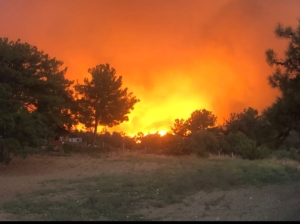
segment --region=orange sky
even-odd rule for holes
[[[117,70],[117,75],[123,75],[123,84],[141,100],[129,116],[130,120],[113,129],[131,134],[139,131],[146,132],[168,129],[176,118],[187,118],[194,110],[203,108],[213,111],[219,118],[218,122],[222,123],[224,118],[228,117],[230,112],[239,112],[249,106],[261,110],[273,102],[276,92],[267,84],[267,77],[272,71],[265,62],[265,52],[269,47],[281,52],[287,44],[276,38],[273,32],[277,23],[281,22],[285,25],[297,25],[297,20],[300,16],[300,0],[294,0],[102,0],[0,0],[0,36],[13,40],[20,39],[33,45],[62,61],[68,66],[67,78],[82,81],[84,77],[89,77],[87,69],[101,63],[108,63]]]

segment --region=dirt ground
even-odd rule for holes
[[[239,220],[257,221],[255,220],[287,221],[291,220],[296,221],[300,221],[300,182],[286,185],[272,185],[266,186],[260,189],[254,187],[250,187],[246,189],[236,189],[229,191],[214,191],[211,193],[199,192],[191,196],[184,199],[181,203],[173,204],[161,208],[151,207],[137,211],[139,213],[150,219],[163,216],[162,220],[168,221],[173,220],[206,220],[210,221]],[[13,160],[8,166],[0,165],[0,204],[6,201],[11,200],[18,194],[23,193],[30,192],[40,187],[40,182],[52,179],[71,179],[94,176],[103,173],[115,173],[120,174],[130,172],[142,172],[159,168],[162,165],[152,162],[136,163],[134,165],[128,161],[126,155],[105,157],[101,158],[93,158],[86,156],[57,157],[41,155],[39,156],[33,156],[24,160],[17,158]],[[11,214],[0,214],[0,221],[9,220],[16,220]]]

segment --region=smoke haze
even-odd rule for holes
[[[296,26],[299,18],[300,2],[296,0],[144,0],[82,0],[0,0],[0,36],[29,43],[36,46],[51,56],[63,61],[68,70],[66,78],[83,82],[84,77],[89,77],[87,70],[101,63],[108,63],[115,68],[118,76],[123,76],[123,84],[141,100],[129,116],[129,120],[113,129],[131,134],[141,131],[146,132],[168,130],[176,118],[187,118],[194,110],[205,108],[217,115],[219,124],[233,112],[239,112],[250,106],[261,111],[273,102],[277,92],[268,85],[267,76],[272,73],[265,60],[265,51],[270,47],[279,53],[284,51],[286,43],[275,37],[274,30],[278,22],[287,25]]]

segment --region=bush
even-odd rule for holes
[[[168,155],[174,155],[178,156],[183,155],[189,155],[193,152],[191,143],[187,140],[175,135],[170,138],[169,139],[167,146],[164,151],[165,154]]]
[[[224,153],[230,155],[228,154],[235,153],[234,151],[235,143],[236,142],[235,139],[235,134],[231,133],[229,133],[229,134],[223,137],[220,142],[221,144],[220,143],[221,148]]]
[[[244,159],[248,159],[252,160],[257,159],[261,159],[265,158],[270,154],[270,150],[265,146],[263,145],[259,147],[256,146],[256,141],[248,138],[246,135],[241,132],[234,133],[236,134],[230,133],[228,134],[223,141],[223,148],[224,152],[228,153],[234,153],[240,156]]]
[[[194,152],[198,155],[202,157],[207,157],[208,155],[208,153],[217,154],[220,149],[220,143],[217,137],[214,133],[204,130],[203,131],[191,134],[191,138],[194,143]]]
[[[273,153],[274,157],[280,160],[281,159],[290,159],[298,161],[300,161],[300,157],[299,150],[295,149],[297,148],[292,147],[289,151],[281,149],[282,150],[278,150]]]
[[[283,144],[287,149],[291,149],[294,148],[296,149],[300,147],[300,133],[293,130],[292,130],[284,141]]]
[[[135,140],[132,138],[125,136],[123,142],[124,140],[124,145],[125,149],[129,149],[130,150],[135,148],[136,144]]]
[[[148,152],[152,153],[159,154],[162,148],[162,143],[163,137],[162,137],[157,133],[153,134],[149,134],[143,137],[140,145],[142,149],[144,149],[148,150]]]
[[[46,146],[45,150],[50,152],[57,151],[58,146],[57,148],[57,146],[49,145],[47,146]]]
[[[298,150],[293,147],[292,147],[289,152],[289,155],[290,159],[297,160],[299,158],[298,151]]]
[[[65,142],[62,146],[63,151],[66,153],[78,152],[81,151],[81,147],[80,147],[77,145],[71,143]]]
[[[238,132],[235,137],[236,143],[234,149],[234,151],[244,159],[249,159],[251,160],[256,159],[256,141],[253,140],[248,138],[246,135],[241,132]]]
[[[266,145],[263,145],[259,146],[256,150],[257,154],[256,155],[257,159],[264,159],[270,156],[271,155],[271,151]]]
[[[273,153],[276,158],[279,159],[285,159],[289,158],[289,152],[285,150],[278,150]]]

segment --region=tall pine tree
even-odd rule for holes
[[[101,64],[88,70],[92,77],[91,80],[84,78],[84,84],[79,84],[75,85],[75,89],[80,97],[78,101],[81,108],[81,115],[80,121],[87,127],[94,127],[94,135],[92,144],[94,145],[97,132],[98,125],[111,127],[119,124],[124,121],[128,121],[128,115],[135,105],[139,100],[134,96],[132,92],[128,93],[128,88],[122,88],[122,76],[117,77],[115,69],[111,68],[109,64]]]

